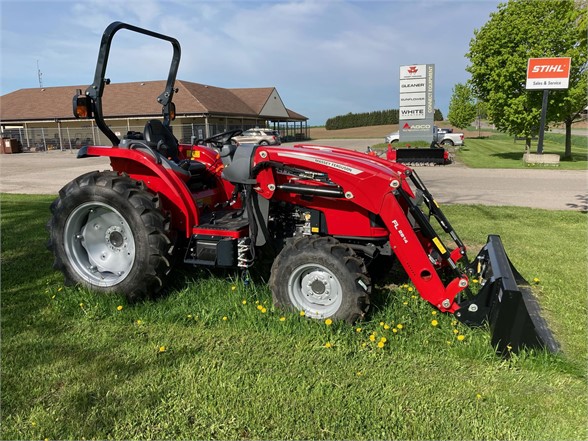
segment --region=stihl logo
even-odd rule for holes
[[[416,74],[418,72],[418,68],[415,66],[410,66],[407,70],[408,73],[411,74]]]
[[[563,65],[542,65],[540,66],[535,66],[533,67],[531,72],[536,73],[541,73],[562,72],[566,72]]]
[[[568,78],[569,76],[571,62],[571,58],[532,58],[528,60],[527,75],[527,79],[540,79],[544,80],[549,79],[553,79]]]

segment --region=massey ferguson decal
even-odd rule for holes
[[[303,153],[279,152],[278,155],[280,157],[284,157],[300,159],[304,160],[325,166],[337,169],[353,175],[357,175],[363,172],[361,170],[342,164],[316,157],[315,156]]]

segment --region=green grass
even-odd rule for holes
[[[525,149],[525,141],[514,141],[513,137],[494,131],[489,137],[478,138],[466,137],[464,146],[456,148],[456,160],[471,168],[501,168],[518,169],[535,167],[536,168],[547,168],[569,170],[584,170],[588,168],[588,140],[586,136],[572,135],[572,160],[563,160],[565,149],[565,139],[563,134],[549,133],[545,135],[543,154],[559,154],[561,159],[559,166],[537,165],[528,165],[522,162]],[[383,154],[387,148],[387,144],[381,143],[370,147]],[[531,153],[535,153],[537,148],[536,141],[532,142]],[[424,147],[429,145],[412,145]]]
[[[100,296],[82,289],[63,286],[61,276],[51,268],[52,258],[45,249],[45,225],[52,197],[45,196],[2,195],[1,400],[1,439],[523,439],[587,439],[586,350],[586,217],[585,213],[482,206],[447,206],[445,211],[466,243],[475,248],[483,244],[488,233],[500,234],[512,261],[527,279],[540,278],[535,292],[564,351],[558,356],[531,351],[504,361],[493,354],[486,330],[455,325],[451,316],[432,313],[432,309],[406,286],[380,287],[376,293],[377,307],[368,320],[353,326],[334,322],[331,326],[273,309],[269,292],[261,280],[246,286],[230,273],[221,275],[183,269],[173,273],[173,287],[161,298],[130,306],[120,295]],[[383,348],[376,347],[382,336],[387,338]],[[374,343],[368,337],[376,331]]]
[[[487,138],[467,138],[464,145],[457,150],[457,159],[469,167],[478,168],[527,168],[532,167],[553,168],[571,170],[585,170],[588,166],[588,137],[577,135],[572,135],[572,160],[563,160],[565,149],[565,139],[563,134],[549,133],[545,135],[543,153],[560,155],[560,166],[527,165],[523,163],[523,157],[525,146],[525,141],[516,141],[510,136],[496,132]],[[532,141],[531,153],[536,153],[537,147],[537,141]]]

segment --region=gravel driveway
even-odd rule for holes
[[[448,166],[424,167],[416,167],[417,172],[439,203],[449,203],[518,206],[563,210],[588,210],[588,176],[586,171],[575,171],[552,169],[471,169],[459,164],[453,164]],[[109,160],[105,158],[76,159],[76,153],[66,150],[35,153],[0,155],[0,192],[7,193],[46,194],[57,194],[60,188],[74,178],[89,171],[109,169]],[[366,147],[378,143],[379,139],[336,140],[312,140],[312,144],[335,146],[365,151]]]

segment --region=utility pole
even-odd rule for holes
[[[40,89],[41,88],[43,87],[42,80],[42,73],[39,66],[39,60],[37,60],[37,72],[39,84]]]

